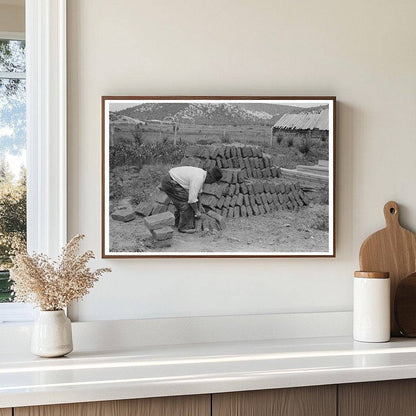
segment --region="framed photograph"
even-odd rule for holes
[[[102,256],[106,258],[175,257],[335,257],[335,125],[336,97],[242,97],[223,97],[103,96],[102,101]]]

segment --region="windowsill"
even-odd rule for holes
[[[26,324],[32,322],[35,318],[36,312],[31,304],[19,303],[15,303],[11,302],[9,303],[0,303],[0,325],[21,325]]]

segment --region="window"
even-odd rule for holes
[[[4,65],[0,70],[3,93],[7,85],[15,85],[8,88],[13,92],[19,84],[19,93],[25,92],[26,98],[26,108],[20,107],[26,114],[26,133],[27,201],[27,246],[29,251],[41,252],[56,258],[60,248],[66,243],[66,57],[66,0],[48,0],[47,2],[39,1],[25,1],[25,28],[26,36],[0,32],[0,39],[12,44],[16,54],[6,53],[7,59],[18,56],[25,57],[26,65],[19,58],[13,59],[7,70]],[[10,302],[0,302],[0,323],[28,322],[34,318],[34,311],[32,305]],[[25,158],[18,145],[10,150],[14,171],[20,172],[21,160]],[[4,127],[3,133],[10,134],[14,132],[18,136],[25,123],[23,118],[20,123],[6,127],[0,119],[0,129]],[[16,95],[5,96],[0,89],[0,99],[12,106],[10,101],[17,99]],[[5,151],[0,137],[0,158]],[[16,110],[19,102],[13,101]],[[3,290],[7,290],[3,280]]]
[[[26,244],[26,64],[25,43],[21,34],[6,34],[2,36],[0,32],[0,299],[1,303],[12,301],[9,278],[10,256],[13,250],[18,244]]]

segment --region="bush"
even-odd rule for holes
[[[220,137],[221,143],[225,144],[229,144],[231,143],[231,139],[229,133],[225,132],[225,134]]]
[[[175,145],[166,139],[161,142],[140,144],[123,142],[110,147],[110,168],[126,165],[135,165],[140,169],[145,164],[154,163],[168,163],[175,164],[180,162],[183,157],[185,152],[186,144],[182,142]]]
[[[263,145],[263,142],[255,139],[253,138],[248,138],[247,140],[246,138],[245,144],[248,145],[259,146]]]
[[[134,138],[136,145],[140,145],[139,146],[143,144],[143,133],[142,129],[140,125],[137,125],[134,132],[132,134]]]
[[[298,147],[299,151],[303,154],[305,155],[309,153],[311,149],[311,146],[309,141],[307,140],[303,140],[301,144]]]
[[[319,198],[319,203],[323,205],[329,205],[329,192],[327,191],[323,192],[322,192]]]
[[[320,231],[328,231],[329,229],[329,220],[328,215],[321,213],[317,213],[317,214],[312,224],[312,228],[313,228]]]
[[[329,231],[329,211],[327,205],[314,205],[310,207],[310,221],[309,226],[314,229],[321,231]]]
[[[216,140],[212,138],[211,139],[205,138],[201,139],[197,139],[195,143],[199,145],[210,145],[217,142],[216,141]]]

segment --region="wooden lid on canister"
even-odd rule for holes
[[[355,271],[354,273],[354,277],[359,278],[373,278],[384,279],[389,278],[389,272],[369,271]]]

